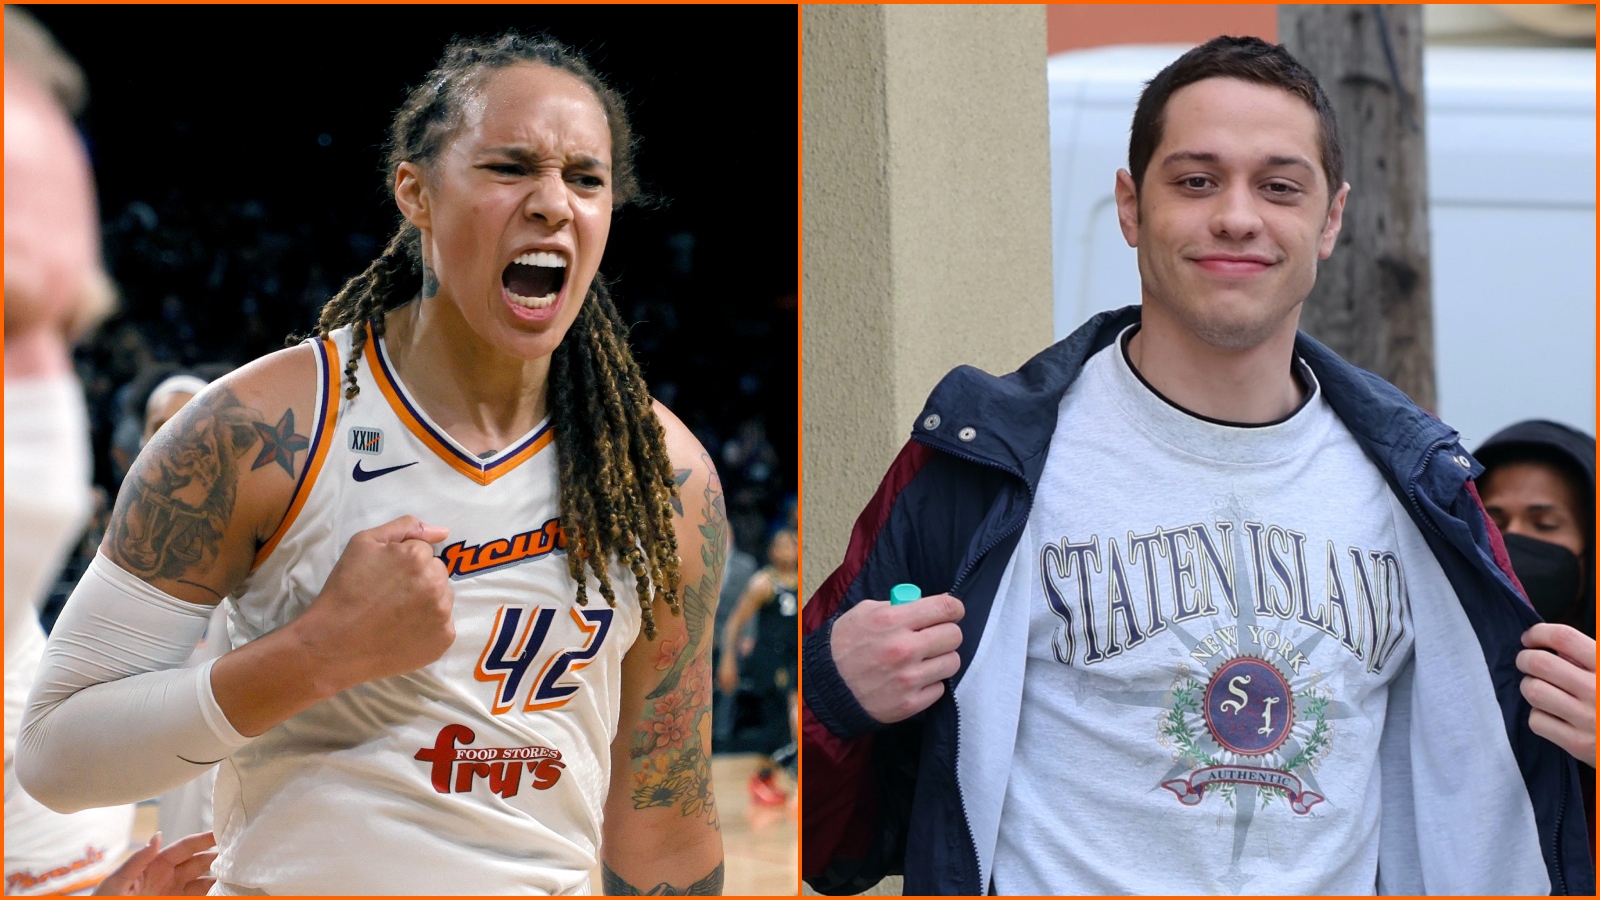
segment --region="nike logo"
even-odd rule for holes
[[[353,479],[358,482],[364,482],[416,464],[418,461],[375,470],[362,470],[361,461],[357,460],[352,472]]]

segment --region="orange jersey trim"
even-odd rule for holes
[[[363,350],[369,370],[400,421],[437,456],[457,471],[481,485],[490,484],[534,456],[553,441],[553,428],[548,424],[526,439],[514,453],[488,464],[471,457],[454,446],[425,421],[403,392],[397,379],[390,370],[385,355],[378,350],[378,339],[368,323],[368,339]]]
[[[283,520],[270,538],[258,551],[252,565],[252,571],[264,562],[287,532],[304,506],[331,446],[338,412],[339,384],[337,348],[333,340],[326,338],[313,345],[318,357],[319,398],[320,402],[312,435],[310,457],[297,485],[290,505]]]

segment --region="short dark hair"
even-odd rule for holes
[[[1484,483],[1492,473],[1506,466],[1520,464],[1542,466],[1555,472],[1571,489],[1578,508],[1572,510],[1585,544],[1584,558],[1591,559],[1595,550],[1594,481],[1592,466],[1592,450],[1589,461],[1592,468],[1586,469],[1583,461],[1575,458],[1572,448],[1528,440],[1499,440],[1481,448],[1473,454],[1486,469],[1477,481]],[[1575,429],[1556,425],[1580,437],[1587,437]],[[1555,423],[1533,423],[1550,425]]]
[[[1162,138],[1165,107],[1173,92],[1207,78],[1230,78],[1281,88],[1306,102],[1318,115],[1321,164],[1328,181],[1330,198],[1343,182],[1343,154],[1333,108],[1313,74],[1282,47],[1255,37],[1219,36],[1185,53],[1150,80],[1142,92],[1132,121],[1128,161],[1135,188],[1141,188],[1144,174]]]

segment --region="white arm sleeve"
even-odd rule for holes
[[[212,693],[210,672],[214,659],[194,668],[182,668],[205,630],[213,608],[172,598],[97,554],[64,608],[52,632],[24,715],[15,768],[24,790],[47,806],[61,813],[148,799],[189,781],[252,740],[239,734],[225,718]]]

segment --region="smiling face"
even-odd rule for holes
[[[1331,199],[1319,155],[1319,121],[1311,106],[1283,89],[1230,78],[1208,78],[1174,91],[1163,110],[1162,138],[1137,188],[1126,170],[1118,172],[1116,188],[1119,224],[1128,243],[1136,248],[1146,311],[1169,318],[1206,344],[1229,350],[1249,350],[1276,336],[1293,335],[1300,307],[1314,284],[1317,261],[1330,256],[1340,228],[1346,184]]]
[[[570,327],[597,272],[609,232],[612,207],[611,137],[601,102],[577,76],[540,64],[517,64],[488,73],[463,102],[460,126],[439,156],[425,167],[403,162],[396,171],[396,199],[408,219],[420,229],[426,270],[423,295],[450,303],[479,338],[502,352],[527,361],[550,355]]]

